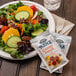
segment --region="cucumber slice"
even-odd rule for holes
[[[40,35],[43,31],[42,29],[39,29],[37,30],[33,32],[32,31],[32,36],[36,36]]]
[[[7,47],[4,51],[10,53],[14,51],[18,51],[17,50],[16,48],[11,48]]]
[[[7,41],[7,46],[11,47],[16,48],[18,47],[17,42],[21,41],[20,37],[17,36],[14,36],[10,37]]]
[[[27,11],[21,11],[17,13],[16,12],[15,19],[18,21],[22,18],[26,19],[25,20],[29,18],[29,12]]]

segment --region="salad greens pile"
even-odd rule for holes
[[[8,8],[1,8],[0,11],[0,47],[1,47],[3,51],[8,53],[14,58],[20,59],[24,57],[24,55],[29,53],[33,51],[34,49],[31,45],[30,40],[35,37],[39,35],[45,31],[48,27],[48,19],[46,19],[43,12],[38,10],[35,5],[29,6],[24,5],[20,0],[18,3],[14,4],[10,4],[9,3]]]
[[[18,7],[23,6],[25,5],[20,1],[18,2],[20,3],[14,4],[10,4],[8,7],[8,11],[11,12],[17,10]]]
[[[37,36],[38,35],[33,35],[33,31],[34,32],[38,31],[39,33],[38,29],[43,29],[41,30],[45,31],[47,27],[46,24],[42,24],[37,22],[36,24],[32,25],[31,23],[27,24],[23,23],[22,26],[25,33],[27,33],[27,35],[32,37],[32,38]]]
[[[19,7],[24,5],[20,0],[19,3],[15,4],[12,4],[8,5],[8,9],[4,8],[0,9],[0,17],[3,13],[3,17],[4,16],[9,19],[11,20],[12,18],[13,16],[14,17],[14,15],[12,16],[10,14],[11,12],[15,12],[17,9]]]

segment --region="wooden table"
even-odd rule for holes
[[[73,38],[71,46],[69,52],[68,57],[70,61],[68,65],[65,66],[62,74],[57,74],[55,73],[51,74],[47,71],[40,69],[39,65],[40,67],[40,62],[41,62],[38,56],[32,58],[24,61],[11,61],[0,58],[1,59],[3,60],[1,61],[0,62],[1,65],[0,70],[0,76],[76,76],[76,58],[75,60],[76,56],[76,38],[75,40],[76,36],[76,27],[74,27],[74,28],[70,34]],[[76,23],[76,0],[62,0],[62,2],[61,7],[57,10],[52,13],[54,13],[60,16],[73,22],[74,23]],[[8,2],[12,1],[14,0],[0,0],[0,5],[4,4]],[[43,5],[43,0],[32,0],[39,3]]]

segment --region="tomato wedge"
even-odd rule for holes
[[[33,10],[33,14],[34,13],[38,10],[37,9],[35,5],[33,5],[29,7]]]
[[[8,26],[3,26],[1,30],[1,34],[3,34],[7,29],[8,31]]]

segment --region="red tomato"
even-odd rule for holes
[[[8,31],[8,26],[3,26],[1,30],[1,34],[3,34],[7,29]]]
[[[39,21],[35,19],[30,22],[33,24],[33,25],[38,22],[39,22]]]
[[[33,11],[34,14],[37,10],[37,9],[35,5],[31,5],[33,6],[30,6]]]
[[[53,62],[52,60],[52,65],[56,65],[57,63],[55,59]]]

